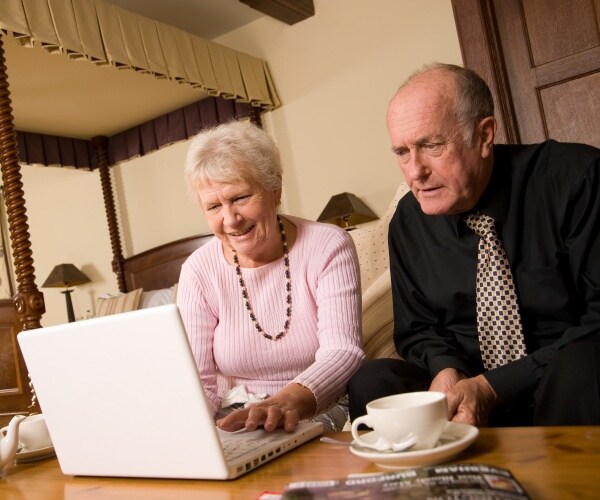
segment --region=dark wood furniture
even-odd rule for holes
[[[243,3],[261,12],[290,25],[295,24],[310,17],[314,16],[315,12],[313,0],[287,0],[283,1],[279,0],[239,0]]]
[[[578,0],[549,2],[545,0],[452,0],[453,7],[464,65],[475,70],[489,83],[495,100],[499,125],[497,142],[518,143],[536,143],[550,138],[566,142],[582,142],[600,147],[600,22],[598,1]]]
[[[199,235],[188,237],[158,246],[124,260],[123,269],[127,290],[142,288],[146,291],[169,287],[178,282],[181,266],[186,258],[195,250],[205,244],[213,238],[211,232]]]
[[[29,382],[28,373],[20,350],[17,345],[16,335],[21,330],[19,317],[11,299],[2,299],[0,303],[0,427],[5,426],[16,413],[25,413],[29,411],[32,400],[29,388]]]
[[[350,474],[382,472],[375,465],[352,454],[347,447],[324,444],[316,439],[234,481],[210,481],[75,477],[62,475],[56,458],[29,464],[18,464],[7,469],[5,477],[0,480],[2,494],[8,498],[26,498],[30,500],[56,500],[66,498],[74,500],[93,498],[97,500],[121,498],[146,500],[150,498],[205,499],[225,498],[230,499],[256,499],[266,491],[281,492],[289,482],[342,478]],[[597,472],[597,462],[600,451],[600,427],[534,427],[530,428],[484,428],[475,442],[449,463],[480,463],[510,469],[532,499],[596,498],[600,484]],[[340,439],[351,440],[350,432],[331,435]]]

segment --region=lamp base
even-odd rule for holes
[[[67,289],[61,292],[61,293],[65,294],[66,303],[68,319],[68,322],[74,322],[75,318],[73,306],[71,297],[72,289]]]

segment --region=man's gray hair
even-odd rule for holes
[[[257,185],[267,190],[276,190],[282,187],[282,170],[279,151],[269,134],[257,126],[247,121],[232,121],[202,131],[193,137],[186,156],[184,174],[188,195],[192,201],[200,202],[197,189],[199,184],[209,181],[224,183],[246,182]]]

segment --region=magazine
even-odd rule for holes
[[[523,488],[509,470],[482,464],[455,464],[435,466],[392,472],[350,476],[343,479],[290,483],[286,487],[282,497],[288,500],[358,498],[396,499],[409,498],[434,499],[488,499],[492,500],[517,499],[530,499]]]

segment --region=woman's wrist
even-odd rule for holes
[[[299,412],[302,419],[310,418],[315,415],[317,405],[315,395],[309,388],[302,384],[297,382],[292,382],[284,390],[288,389],[290,392],[289,394],[293,401],[295,406],[301,409]]]

